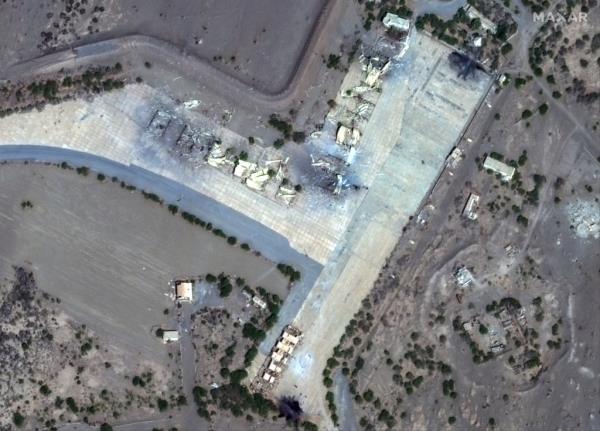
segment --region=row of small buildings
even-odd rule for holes
[[[259,385],[263,388],[273,386],[277,381],[283,372],[289,361],[294,351],[302,339],[302,334],[300,330],[291,325],[287,325],[284,329],[281,336],[275,344],[259,373],[260,379]]]

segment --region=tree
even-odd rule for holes
[[[338,68],[340,64],[341,58],[341,56],[333,54],[329,54],[326,63],[327,68],[334,69]]]
[[[229,374],[230,381],[234,384],[240,384],[242,380],[249,376],[245,369],[238,369],[233,371]]]
[[[112,426],[106,423],[103,423],[100,427],[100,431],[113,431],[113,430]]]
[[[297,143],[301,143],[305,141],[306,137],[306,136],[305,132],[299,131],[294,131],[292,136],[292,140]]]
[[[167,410],[168,406],[168,402],[165,400],[161,398],[157,398],[157,406],[160,412],[163,412]]]
[[[258,342],[263,341],[266,336],[265,332],[257,328],[251,323],[245,323],[242,329],[242,335],[246,338],[248,338]]]
[[[21,427],[24,423],[25,421],[25,417],[22,415],[18,411],[13,413],[13,422],[17,427]]]

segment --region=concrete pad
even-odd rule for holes
[[[427,36],[415,34],[404,59],[384,83],[382,95],[366,128],[361,146],[366,151],[359,155],[358,162],[374,157],[384,161],[380,169],[363,172],[366,183],[372,179],[369,189],[349,226],[345,238],[339,243],[295,320],[294,325],[304,332],[304,338],[275,392],[279,396],[302,392],[306,410],[322,416],[329,423],[324,399],[325,389],[322,384],[322,370],[349,321],[372,286],[410,216],[416,213],[443,167],[445,158],[451,150],[491,82],[489,75],[480,74],[468,82],[457,78],[447,60],[450,50]]]

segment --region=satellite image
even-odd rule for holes
[[[597,0],[1,0],[0,5],[0,402],[0,431],[405,431],[600,431],[600,6]]]

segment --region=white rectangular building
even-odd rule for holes
[[[388,12],[383,19],[383,24],[386,28],[404,32],[408,32],[410,25],[410,21],[406,19],[402,18],[397,15]]]
[[[175,342],[179,341],[179,332],[176,330],[164,330],[162,336],[163,341],[165,344],[168,343]]]
[[[183,302],[191,302],[193,299],[193,282],[189,281],[177,281],[175,284],[175,297],[176,301]]]
[[[510,166],[505,163],[491,157],[487,156],[483,164],[484,169],[490,170],[501,175],[504,182],[505,181],[510,181],[514,175],[515,171],[515,168]]]

